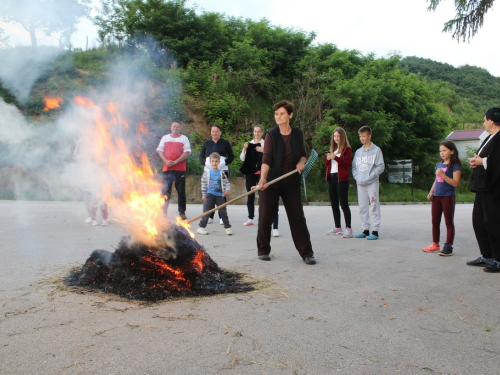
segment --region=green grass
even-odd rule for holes
[[[427,199],[430,187],[427,189],[413,187],[413,191],[411,184],[394,184],[386,182],[381,182],[380,189],[380,200],[382,203],[395,202],[421,203],[425,202],[430,203]],[[307,202],[329,202],[328,189],[328,184],[321,178],[310,176],[306,181],[307,195]],[[462,191],[461,189],[456,191],[456,203],[474,203],[474,194],[468,191]],[[357,202],[357,190],[354,182],[350,180],[349,189],[349,202]]]

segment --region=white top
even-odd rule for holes
[[[477,155],[479,155],[480,151],[487,145],[496,134],[496,133],[490,137],[482,146],[482,147],[479,148],[477,152]],[[484,157],[483,160],[483,165],[484,169],[487,169],[487,157]]]
[[[332,159],[331,162],[331,166],[330,173],[338,173],[338,162],[336,160]],[[338,157],[341,155],[339,152],[334,152],[334,155]]]

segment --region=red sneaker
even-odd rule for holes
[[[427,247],[423,248],[422,249],[423,252],[429,252],[438,251],[440,250],[440,246],[436,246],[433,244],[432,244]]]

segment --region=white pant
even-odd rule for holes
[[[379,189],[379,180],[369,185],[362,185],[364,186],[357,185],[358,200],[360,217],[361,217],[363,231],[370,230],[370,214],[369,210],[371,211],[372,219],[373,219],[372,226],[372,231],[377,231],[380,229],[381,217],[380,212]]]

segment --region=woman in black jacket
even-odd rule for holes
[[[498,132],[500,131],[500,108],[495,107],[489,109],[484,116],[484,126],[489,135],[483,142],[474,157],[468,160],[473,171],[471,185],[471,191],[476,192],[473,211],[473,224],[474,230],[481,254],[480,258],[467,262],[467,265],[474,266],[484,266],[484,272],[500,273],[500,234],[499,230],[500,226],[500,141]]]

